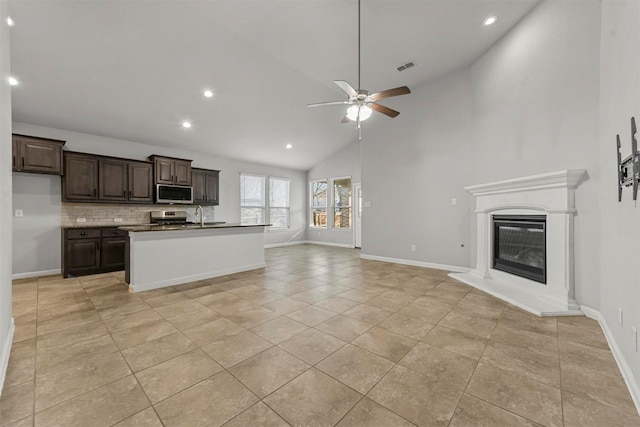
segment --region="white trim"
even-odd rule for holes
[[[449,271],[458,272],[469,272],[471,268],[465,267],[442,264],[427,262],[394,258],[378,256],[373,255],[361,254],[360,258],[364,259],[380,261],[393,263],[407,265],[429,268]]]
[[[31,272],[19,273],[12,274],[12,280],[22,279],[29,278],[54,275],[61,274],[61,269],[53,269],[51,270],[47,270]]]
[[[296,245],[305,244],[308,242],[306,241],[290,241],[286,242],[268,244],[265,244],[264,247],[266,249],[280,247],[291,246]]]
[[[148,283],[141,285],[133,285],[129,284],[129,292],[140,292],[175,285],[216,277],[242,272],[263,268],[267,265],[264,263],[259,263],[257,264],[245,265],[239,267],[213,271],[187,276]]]
[[[320,245],[337,247],[348,248],[353,249],[354,247],[352,244],[338,243],[329,242],[321,241],[308,240],[304,242],[310,244],[315,244]]]
[[[581,309],[587,317],[598,321],[603,331],[609,345],[611,351],[616,361],[625,382],[628,388],[637,410],[640,414],[640,385],[634,376],[632,371],[616,341],[615,340],[606,320],[602,314],[598,311],[589,307],[581,306]]]
[[[564,170],[500,181],[491,183],[475,185],[463,188],[474,196],[506,193],[515,191],[530,190],[559,187],[566,188],[576,188],[586,176],[586,170],[582,169],[577,169],[573,170]]]
[[[10,355],[13,337],[15,329],[15,321],[12,316],[9,329],[4,345],[0,354],[0,395],[1,397],[6,376]]]

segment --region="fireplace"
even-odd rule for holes
[[[493,268],[541,283],[546,284],[546,216],[542,215],[493,215]]]
[[[586,170],[562,170],[554,172],[465,187],[475,197],[476,233],[476,252],[475,267],[468,272],[452,273],[452,277],[540,316],[583,314],[574,298],[574,219],[577,213],[575,205],[576,189],[587,177]]]

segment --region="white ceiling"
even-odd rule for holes
[[[346,80],[357,87],[357,0],[105,1],[12,1],[9,12],[17,24],[11,30],[12,72],[21,82],[13,91],[13,116],[16,121],[175,148],[305,170],[357,139],[355,125],[340,124],[346,108],[337,106],[308,109],[306,103],[347,99],[332,80]],[[372,92],[403,85],[411,87],[472,63],[537,4],[540,0],[362,0],[362,86]],[[403,96],[382,103],[403,112]],[[418,65],[399,74],[394,68],[411,59]],[[481,27],[482,20],[493,13],[499,21],[491,27]],[[191,130],[180,127],[183,119],[194,122]],[[206,87],[215,93],[210,100],[201,95]],[[375,113],[371,120],[393,120]],[[294,144],[293,150],[285,150],[286,143]]]

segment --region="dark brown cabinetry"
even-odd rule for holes
[[[215,205],[219,205],[219,171],[193,168],[192,171],[192,179],[194,202],[198,204]]]
[[[63,273],[64,277],[77,276],[123,270],[125,263],[125,249],[127,233],[114,227],[96,227],[91,228],[65,229],[63,235]]]
[[[125,264],[125,249],[127,233],[116,228],[101,228],[101,272],[106,272],[124,270]]]
[[[92,229],[86,229],[67,229],[64,234],[63,249],[63,273],[65,277],[100,273],[100,228]]]
[[[63,201],[98,201],[98,171],[99,159],[94,156],[78,153],[64,152],[64,159],[63,189],[62,193]]]
[[[65,141],[54,140],[14,134],[12,136],[13,162],[13,171],[62,175],[62,149]]]
[[[191,160],[179,159],[155,155],[153,155],[148,158],[154,163],[154,180],[155,184],[162,184],[177,185],[192,186],[192,177]]]
[[[147,162],[91,155],[81,153],[65,152],[64,156],[63,201],[71,201],[80,202],[84,201],[99,202],[138,203],[153,203],[152,164]]]

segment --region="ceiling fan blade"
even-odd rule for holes
[[[333,102],[325,102],[319,103],[307,104],[308,107],[314,107],[332,105],[340,105],[349,104],[349,102],[347,101],[335,101]]]
[[[346,114],[343,119],[342,118],[341,123],[345,124],[346,123],[351,123],[351,121]]]
[[[381,113],[393,118],[401,114],[397,111],[382,105],[373,103],[368,105],[370,106],[369,107],[374,110]]]
[[[333,82],[337,85],[345,92],[351,97],[357,97],[358,93],[357,92],[350,84],[345,81],[337,80]]]
[[[387,98],[411,93],[410,89],[406,86],[401,86],[403,87],[399,87],[387,90],[382,91],[369,95],[368,98],[372,101],[376,101]]]

